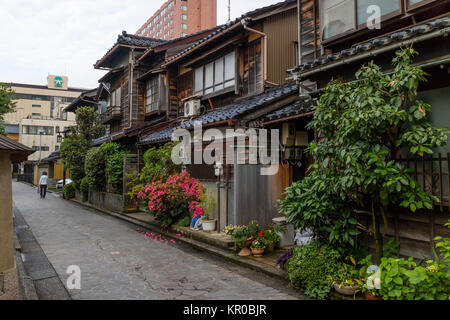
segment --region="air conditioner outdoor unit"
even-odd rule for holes
[[[297,131],[296,133],[295,142],[295,146],[298,147],[305,147],[309,145],[308,136],[308,132],[304,131]]]
[[[184,116],[186,117],[190,117],[195,116],[200,114],[200,109],[201,107],[200,100],[190,100],[184,103]]]
[[[296,127],[295,123],[283,123],[282,127],[281,140],[282,145],[288,147],[294,146],[296,137]]]

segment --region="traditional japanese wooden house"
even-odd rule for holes
[[[297,83],[286,81],[285,71],[296,64],[298,34],[297,21],[297,4],[295,0],[289,0],[252,11],[233,21],[219,27],[207,36],[202,38],[178,53],[166,58],[161,67],[167,70],[168,86],[168,107],[175,120],[166,127],[151,131],[141,137],[139,145],[144,149],[156,144],[168,142],[176,129],[185,129],[193,131],[196,123],[201,123],[204,130],[213,128],[225,133],[227,129],[244,130],[257,127],[258,119],[288,106],[295,108],[299,99]],[[229,160],[230,155],[225,152],[217,162],[223,164],[223,170],[217,169],[213,164],[187,164],[187,169],[194,177],[199,178],[208,188],[216,191],[218,225],[219,229],[230,223],[243,224],[255,219],[264,224],[270,224],[273,217],[278,216],[276,201],[292,179],[290,170],[281,168],[276,175],[262,177],[258,173],[262,166],[241,164]],[[309,111],[308,102],[298,102],[305,105],[304,109],[299,107],[298,113]],[[233,138],[225,135],[223,143]],[[247,136],[245,143],[248,147],[249,140]],[[242,147],[236,142],[234,148]],[[209,141],[203,141],[204,148]],[[159,68],[151,72],[157,73]]]
[[[344,0],[299,0],[299,22],[300,28],[299,65],[288,71],[301,87],[302,96],[316,99],[331,79],[339,79],[343,81],[353,81],[355,72],[365,63],[373,61],[387,73],[392,71],[391,62],[397,49],[412,45],[419,53],[414,63],[422,68],[429,74],[428,81],[419,87],[418,98],[432,105],[434,112],[428,115],[434,125],[442,127],[450,126],[448,95],[450,94],[450,49],[448,37],[450,29],[450,1],[418,0],[380,0],[370,1]],[[450,146],[446,148],[437,148],[433,157],[415,158],[405,153],[399,155],[401,161],[405,161],[415,171],[413,173],[424,189],[440,198],[440,203],[435,205],[435,210],[412,213],[398,209],[390,213],[388,235],[400,240],[402,254],[418,257],[431,256],[434,237],[438,235],[448,235],[448,229],[442,226],[450,217],[449,194],[449,158]],[[370,10],[380,14],[379,20],[375,20]],[[376,5],[369,10],[369,5]],[[371,222],[366,221],[368,227]]]

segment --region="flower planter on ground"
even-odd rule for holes
[[[354,296],[361,288],[358,286],[349,286],[334,284],[333,286],[336,291],[341,294],[347,296]]]
[[[253,238],[251,237],[252,238],[248,238],[241,249],[241,250],[238,254],[238,256],[248,256],[252,255],[252,251],[249,248],[250,244],[251,245]]]
[[[382,300],[384,299],[380,296],[376,296],[369,292],[365,292],[364,295],[365,299],[368,300]]]
[[[251,248],[252,254],[256,257],[260,257],[264,254],[265,248]]]
[[[214,231],[216,230],[216,226],[217,220],[202,220],[202,229],[209,232]]]

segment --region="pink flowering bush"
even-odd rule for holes
[[[198,180],[191,178],[187,171],[180,174],[170,175],[166,179],[150,183],[144,186],[136,197],[143,202],[150,213],[154,215],[159,221],[162,227],[166,228],[179,221],[191,216],[191,214],[195,217],[204,215],[204,210],[201,206],[201,202],[204,195],[204,187],[200,184]]]

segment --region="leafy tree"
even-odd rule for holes
[[[13,100],[13,96],[14,92],[11,88],[10,85],[3,83],[0,82],[0,134],[7,136],[4,125],[3,126],[4,120],[3,115],[6,114],[13,112],[16,104]]]
[[[60,150],[62,159],[70,170],[72,180],[80,182],[85,175],[84,162],[87,152],[91,146],[91,140],[97,138],[104,134],[104,127],[99,125],[98,124],[98,115],[92,107],[79,107],[76,112],[76,127],[71,128],[71,134],[62,142]]]
[[[383,251],[383,239],[379,229],[382,220],[386,231],[386,211],[389,205],[399,205],[409,209],[413,212],[423,208],[432,209],[437,198],[422,191],[418,182],[413,179],[410,169],[397,160],[400,150],[423,157],[425,153],[432,154],[434,147],[445,145],[447,140],[446,130],[433,127],[426,115],[431,112],[431,106],[417,99],[417,91],[419,83],[426,80],[426,73],[420,68],[411,65],[413,56],[417,54],[411,47],[397,52],[393,61],[394,71],[391,75],[382,73],[382,69],[372,62],[360,69],[356,74],[357,81],[348,83],[333,81],[327,86],[317,105],[314,119],[309,125],[309,129],[317,129],[320,140],[308,147],[316,162],[311,166],[310,176],[288,188],[286,198],[280,201],[281,210],[286,214],[288,221],[302,228],[311,227],[322,236],[327,236],[329,241],[343,247],[355,244],[350,238],[358,233],[355,215],[364,212],[372,216],[373,228],[377,254],[377,261],[379,264]],[[337,215],[337,223],[334,223],[333,215]]]
[[[98,191],[104,191],[107,182],[111,183],[115,191],[120,194],[123,192],[123,157],[127,152],[121,148],[120,144],[114,143],[104,143],[99,147],[90,149],[87,153],[85,164],[85,172],[88,179],[89,186]]]

